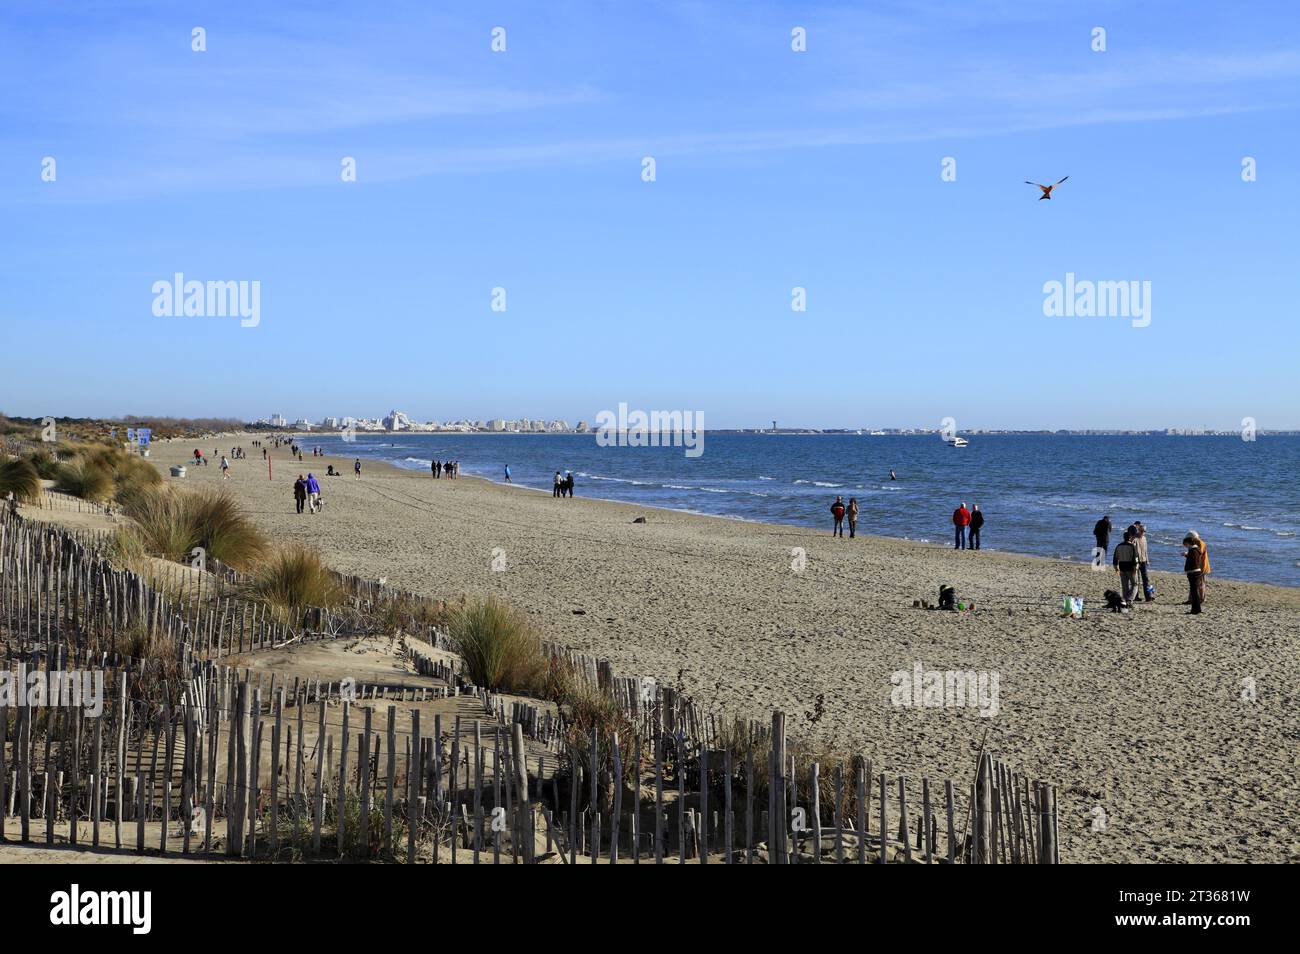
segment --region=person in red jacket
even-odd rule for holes
[[[971,519],[971,514],[965,502],[962,502],[959,508],[954,511],[952,519],[955,529],[954,549],[966,549],[966,531]]]
[[[833,529],[833,536],[843,537],[843,522],[845,514],[845,507],[841,496],[837,496],[836,500],[831,506],[831,512],[834,520]]]

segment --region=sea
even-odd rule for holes
[[[936,435],[705,433],[702,454],[690,457],[682,447],[600,446],[594,434],[359,433],[349,442],[336,434],[301,435],[305,451],[319,445],[327,454],[382,461],[417,471],[428,471],[432,460],[460,460],[462,473],[501,482],[508,464],[514,484],[550,493],[554,470],[573,471],[576,495],[736,519],[831,529],[830,506],[837,495],[858,500],[862,533],[952,545],[951,512],[962,502],[979,505],[985,516],[983,548],[1087,562],[1092,558],[1094,524],[1105,513],[1113,522],[1112,547],[1128,524],[1141,519],[1147,527],[1154,569],[1182,572],[1181,541],[1190,528],[1206,539],[1215,577],[1300,587],[1300,437],[1259,435],[1252,442],[1231,436],[969,435],[967,447],[952,447]]]

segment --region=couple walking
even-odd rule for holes
[[[573,498],[574,479],[571,471],[566,471],[564,477],[561,476],[561,472],[557,470],[554,475],[553,482],[553,497],[566,497]]]
[[[305,479],[301,473],[294,484],[294,495],[296,503],[296,512],[300,514],[304,512],[305,505],[312,514],[318,513],[321,508],[321,495],[319,483],[312,473],[308,473]]]
[[[968,510],[966,502],[961,502],[960,506],[953,512],[952,521],[955,529],[954,548],[979,550],[981,531],[985,521],[984,515],[977,504]]]
[[[847,508],[841,496],[837,496],[836,500],[830,507],[834,522],[832,536],[844,537],[844,524],[846,517],[849,525],[849,538],[855,537],[859,508],[856,498],[850,498]]]

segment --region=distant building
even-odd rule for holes
[[[577,425],[576,430],[581,433],[585,433],[589,428],[588,422],[584,421],[579,421]]]
[[[411,421],[407,415],[397,410],[392,410],[389,415],[384,418],[382,422],[384,430],[395,431],[411,428]]]
[[[288,421],[281,414],[277,413],[272,416],[269,423],[274,427],[278,427],[282,428],[288,426]]]

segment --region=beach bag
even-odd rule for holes
[[[1062,615],[1077,619],[1082,617],[1084,609],[1083,599],[1080,597],[1063,597]]]
[[[1156,590],[1153,584],[1147,584],[1145,588],[1145,596],[1149,599],[1155,598]]]

